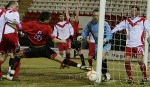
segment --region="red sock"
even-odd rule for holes
[[[125,61],[125,66],[127,74],[130,80],[133,80],[131,69],[130,61]]]
[[[71,66],[77,67],[77,64],[79,64],[71,60],[65,59],[64,58],[63,63],[68,65]]]
[[[144,77],[144,79],[147,79],[146,67],[144,63],[140,65],[140,68]]]
[[[92,59],[88,59],[89,66],[93,66],[92,65],[93,60]]]
[[[69,59],[70,59],[70,53],[66,53],[66,58]]]
[[[19,73],[21,63],[18,63],[18,65],[16,69],[14,74],[14,78],[17,78]]]

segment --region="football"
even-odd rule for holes
[[[92,70],[88,72],[87,73],[87,78],[91,81],[93,82],[97,80],[98,76],[97,77],[97,72],[93,70]]]

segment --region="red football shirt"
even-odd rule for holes
[[[50,37],[51,40],[57,37],[53,36],[52,28],[48,25],[40,23],[36,21],[30,21],[28,22],[22,22],[21,25],[22,25],[22,29],[21,30],[28,35],[28,39],[29,39],[31,44],[35,46],[41,46],[46,44],[47,37]]]
[[[71,22],[73,29],[74,27],[74,33],[73,37],[76,38],[78,36],[76,36],[78,32],[79,34],[79,22],[75,22],[75,20],[72,24]]]

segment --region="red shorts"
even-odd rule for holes
[[[144,53],[144,47],[143,46],[140,46],[136,47],[130,48],[132,47],[126,47],[126,51],[125,52],[126,56],[132,56],[132,57],[136,55],[143,55]]]
[[[1,44],[0,48],[0,52],[3,53],[9,53],[12,52],[10,53],[18,51],[20,48],[19,49],[20,45],[19,43],[18,34],[16,33],[11,33],[9,34],[4,34],[2,39],[2,43],[1,41],[0,46]]]
[[[89,43],[89,51],[88,56],[95,56],[95,43]]]
[[[71,49],[71,43],[70,39],[66,39],[66,43],[65,44],[63,43],[59,43],[58,46],[59,51],[61,51]]]

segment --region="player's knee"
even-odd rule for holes
[[[126,62],[130,62],[130,58],[126,58],[125,61]]]
[[[143,60],[141,59],[137,59],[137,62],[140,64],[144,63],[143,62]]]
[[[93,56],[89,56],[88,59],[89,60],[93,59]]]

